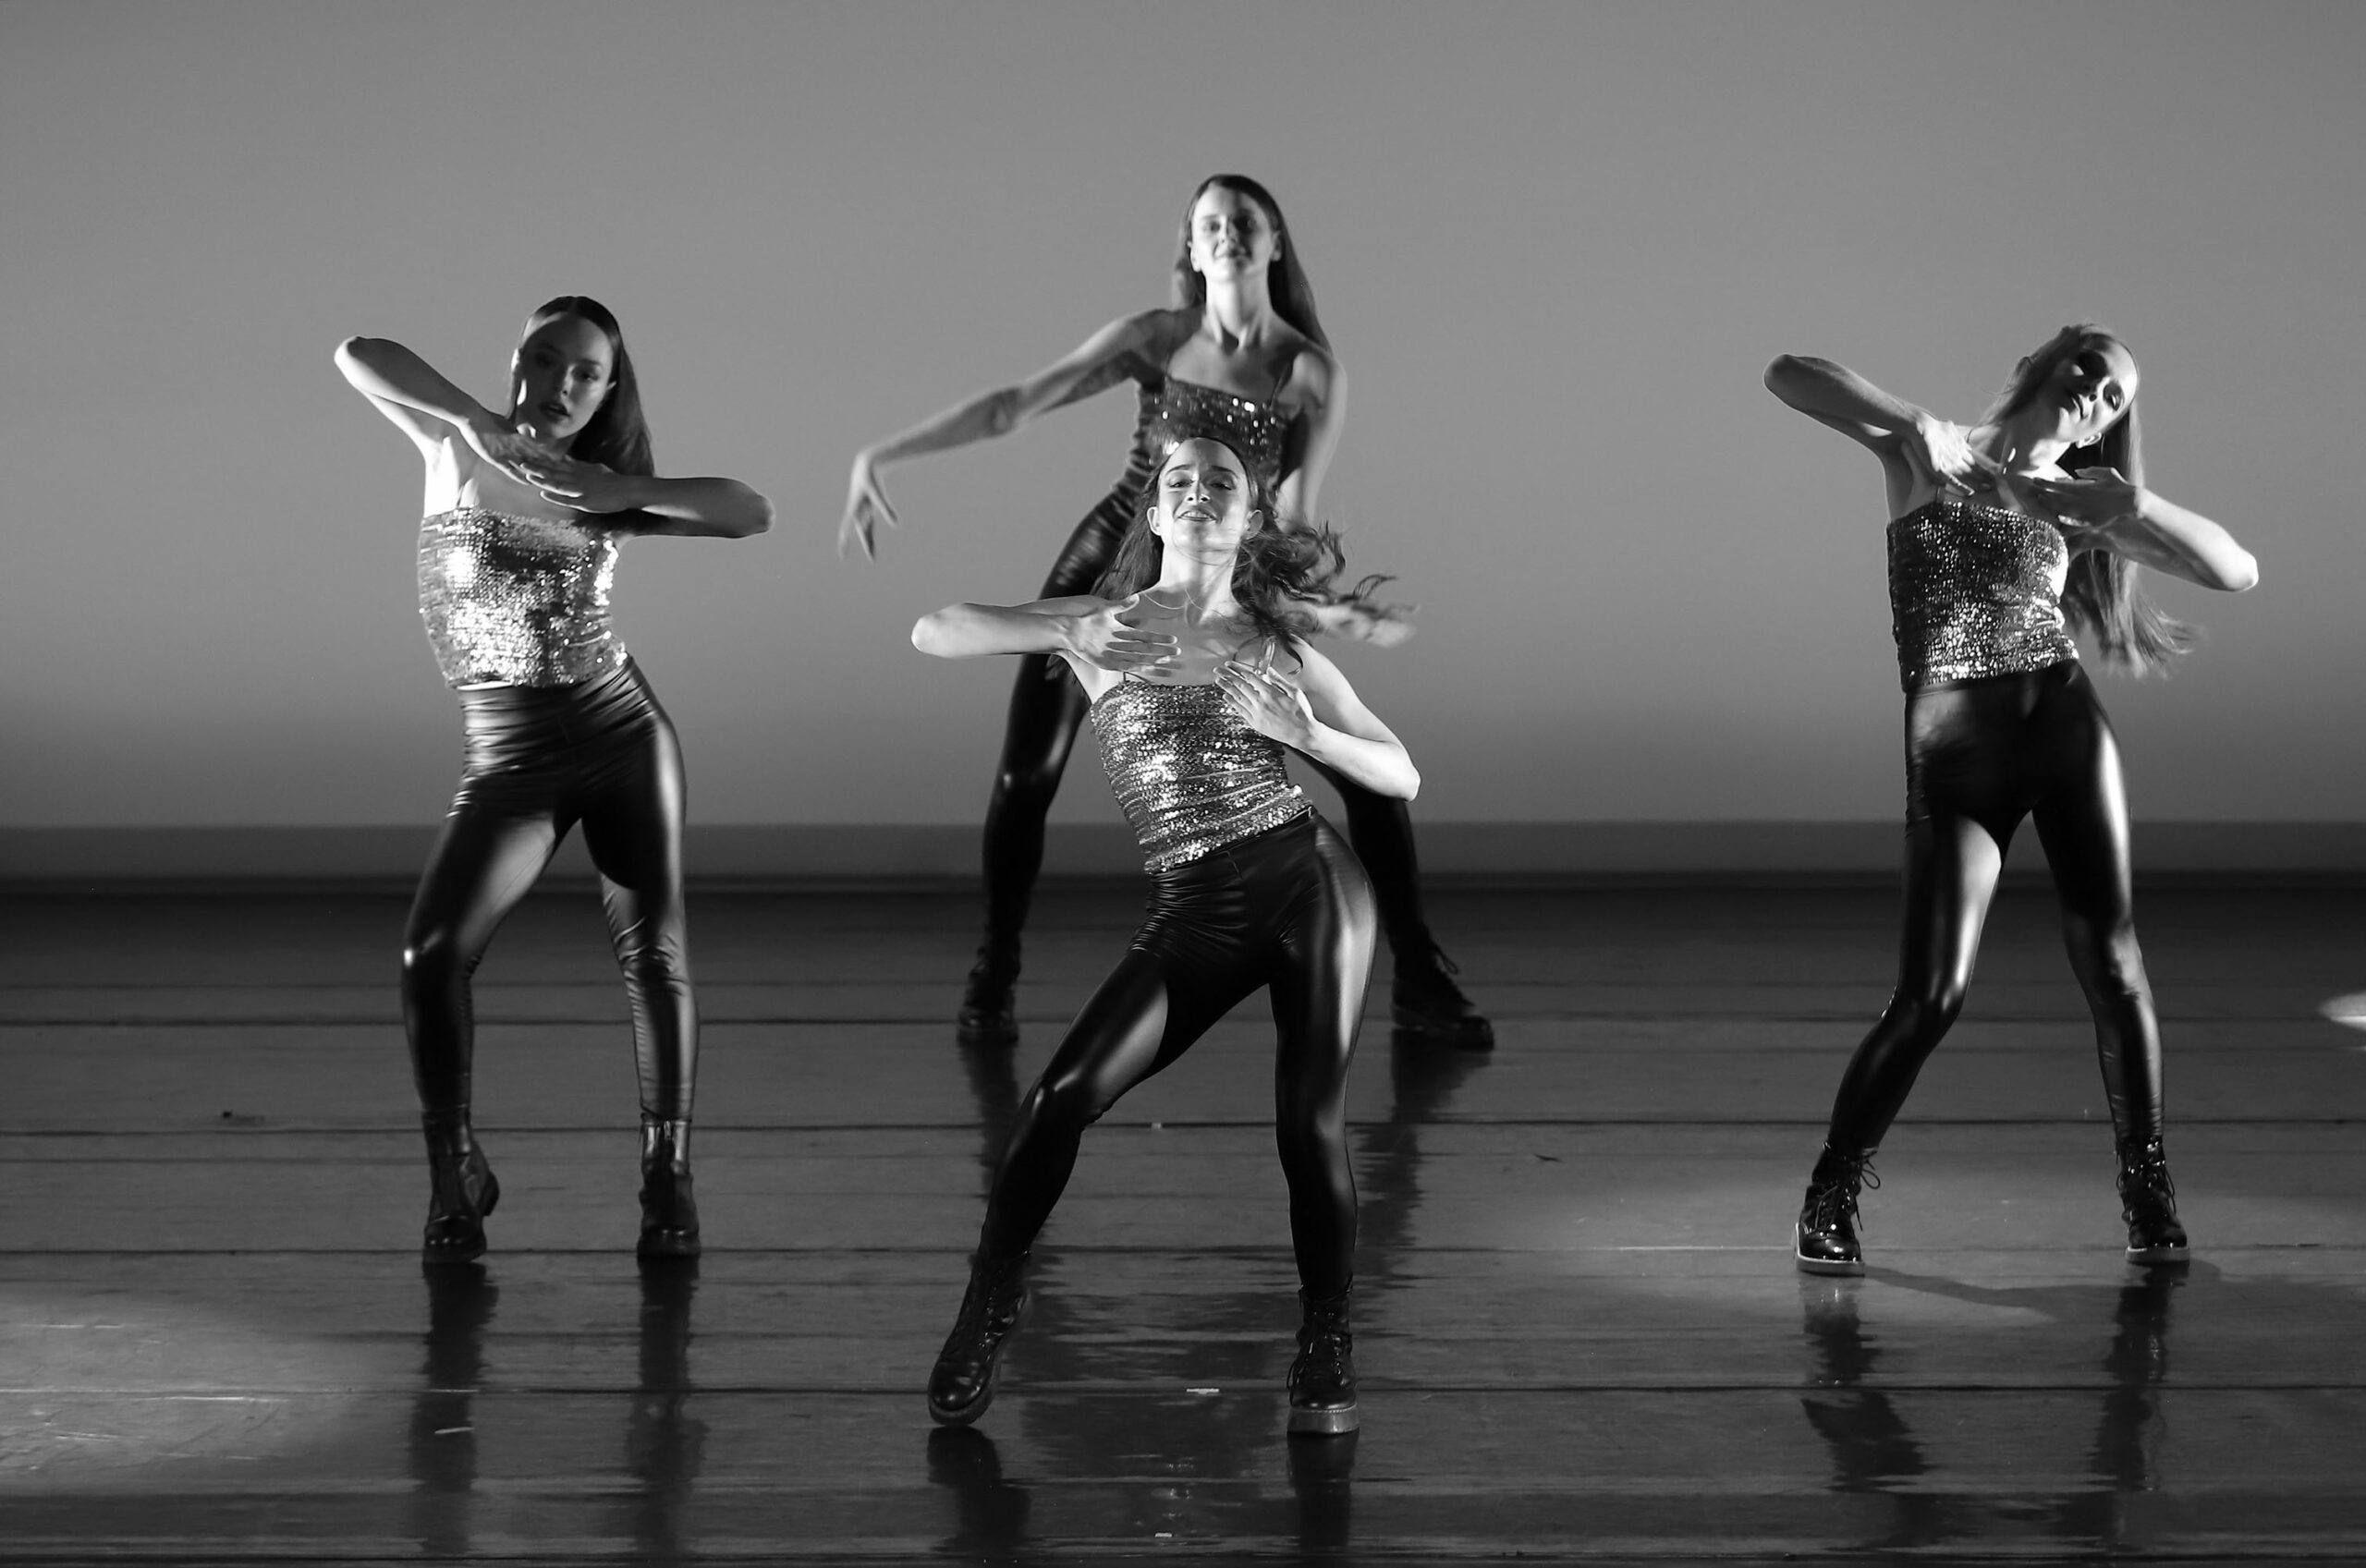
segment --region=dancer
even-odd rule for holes
[[[1202,183],[1188,205],[1174,274],[1174,307],[1119,319],[1030,380],[973,397],[857,456],[839,543],[873,556],[877,526],[896,524],[878,475],[884,464],[1012,432],[1035,416],[1129,380],[1138,385],[1139,417],[1127,468],[1112,490],[1076,528],[1043,586],[1045,598],[1086,593],[1106,568],[1154,464],[1178,439],[1211,434],[1233,444],[1275,497],[1275,527],[1306,528],[1341,429],[1346,382],[1315,312],[1311,290],[1278,205],[1259,183],[1239,175],[1218,175]],[[1020,940],[1043,853],[1045,821],[1086,707],[1084,692],[1046,655],[1020,659],[984,831],[985,930],[958,1015],[958,1036],[967,1046],[1007,1046],[1018,1038],[1012,993],[1020,966]],[[1396,1027],[1465,1050],[1491,1049],[1493,1027],[1463,994],[1424,918],[1411,821],[1404,805],[1317,762],[1341,795],[1351,843],[1371,874],[1395,962],[1391,1015]],[[1326,628],[1386,643],[1410,634],[1404,624],[1353,595],[1309,607]]]
[[[1944,422],[1828,361],[1784,356],[1770,366],[1765,383],[1784,402],[1872,449],[1886,474],[1894,626],[1907,700],[1908,851],[1899,978],[1890,1004],[1848,1064],[1797,1225],[1797,1263],[1809,1273],[1862,1273],[1856,1222],[1860,1187],[1877,1185],[1869,1163],[1923,1064],[1960,1011],[1988,905],[2011,836],[2022,817],[2032,816],[2058,893],[2069,959],[2091,1007],[2119,1159],[2119,1187],[2131,1261],[2178,1262],[2189,1255],[2163,1150],[2162,1072],[2157,1024],[2132,920],[2128,816],[2116,744],[2069,632],[2086,630],[2111,663],[2157,669],[2181,651],[2188,637],[2135,588],[2139,563],[2210,588],[2239,592],[2256,581],[2256,563],[2222,528],[2145,488],[2135,404],[2139,369],[2125,346],[2098,326],[2068,326],[2020,362],[1992,410],[1970,429]]]
[[[763,496],[733,480],[655,478],[634,368],[614,315],[592,298],[566,295],[536,309],[512,358],[508,413],[496,417],[397,343],[356,336],[335,355],[345,377],[417,444],[426,463],[426,498],[419,551],[420,607],[439,665],[462,701],[467,751],[456,798],[425,869],[406,928],[402,971],[404,1013],[429,1153],[433,1190],[422,1250],[430,1261],[461,1261],[480,1255],[500,1188],[471,1131],[472,974],[496,928],[530,889],[570,826],[582,823],[633,1015],[642,1117],[642,1257],[694,1257],[701,1242],[688,1154],[698,1026],[687,954],[681,860],[685,787],[676,731],[609,623],[610,585],[621,541],[637,533],[744,537],[767,529],[773,510]]]
[[[1236,449],[1211,438],[1184,440],[1153,474],[1153,492],[1094,594],[1055,597],[1011,608],[957,603],[922,619],[912,635],[921,650],[947,658],[999,653],[1063,657],[1081,684],[1112,785],[1143,850],[1153,885],[1152,904],[1128,952],[1085,1005],[1022,1105],[994,1184],[967,1294],[930,1381],[928,1409],[939,1423],[966,1426],[988,1408],[998,1355],[1025,1307],[1024,1261],[1072,1172],[1083,1131],[1132,1087],[1173,1063],[1211,1026],[1259,986],[1270,986],[1277,1034],[1276,1138],[1287,1180],[1304,1318],[1287,1382],[1292,1431],[1343,1433],[1358,1424],[1348,1316],[1355,1231],[1355,1187],[1345,1142],[1345,1088],[1375,934],[1372,893],[1358,861],[1287,777],[1285,746],[1393,798],[1411,798],[1420,780],[1401,744],[1360,702],[1340,672],[1302,639],[1312,621],[1303,605],[1326,551],[1316,533],[1275,529],[1270,493]]]

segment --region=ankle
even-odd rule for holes
[[[688,1150],[691,1124],[689,1118],[661,1118],[643,1112],[641,1126],[641,1162],[645,1170],[657,1165],[686,1166],[689,1161]]]
[[[475,1148],[470,1110],[466,1107],[421,1111],[421,1116],[422,1130],[432,1159],[464,1160]]]

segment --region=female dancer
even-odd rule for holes
[[[1795,1236],[1799,1267],[1812,1273],[1863,1272],[1855,1223],[1860,1188],[1877,1184],[1869,1163],[1924,1061],[1959,1013],[2003,855],[2021,817],[2033,815],[2062,906],[2068,954],[2091,1009],[2116,1136],[2128,1258],[2150,1265],[2189,1256],[2164,1155],[2161,1061],[2156,1019],[2132,921],[2128,815],[2116,742],[2068,632],[2087,630],[2112,662],[2158,668],[2182,650],[2186,636],[2134,588],[2138,563],[2207,587],[2238,592],[2256,581],[2254,560],[2218,525],[2145,489],[2135,407],[2139,369],[2125,346],[2098,327],[2068,326],[2019,363],[1992,411],[1970,430],[1942,421],[1828,361],[1783,356],[1770,366],[1765,383],[1784,402],[1872,449],[1886,474],[1893,619],[1907,699],[1908,860],[1899,978],[1889,1006],[1855,1053],[1839,1088],[1825,1145],[1808,1185]]]
[[[1277,203],[1254,179],[1220,174],[1202,183],[1188,206],[1174,273],[1174,306],[1116,320],[1030,380],[973,397],[857,456],[839,542],[872,556],[876,527],[897,522],[878,478],[881,465],[1011,432],[1037,415],[1130,380],[1139,387],[1139,419],[1127,468],[1110,492],[1077,527],[1043,586],[1046,598],[1082,594],[1103,575],[1155,462],[1177,440],[1204,433],[1232,444],[1275,497],[1274,527],[1306,527],[1340,432],[1346,382],[1314,310],[1311,290]],[[963,1044],[1007,1045],[1018,1036],[1012,1002],[1023,929],[1043,851],[1045,820],[1086,707],[1085,694],[1045,655],[1020,660],[984,831],[985,931],[957,1018]],[[1424,919],[1410,819],[1404,806],[1318,762],[1341,794],[1352,844],[1371,874],[1395,961],[1392,1017],[1396,1026],[1471,1051],[1492,1048],[1493,1027],[1461,992]],[[1329,627],[1386,643],[1409,631],[1352,597],[1309,608]]]
[[[1348,1312],[1355,1226],[1355,1188],[1345,1143],[1344,1096],[1374,936],[1372,891],[1357,861],[1287,778],[1285,746],[1393,798],[1410,799],[1420,780],[1401,744],[1361,704],[1336,668],[1301,639],[1312,623],[1302,604],[1325,550],[1313,533],[1272,528],[1273,502],[1251,465],[1219,440],[1184,440],[1153,474],[1153,491],[1094,595],[1058,596],[1011,608],[957,603],[922,619],[912,635],[921,650],[946,658],[998,653],[1063,657],[1082,686],[1113,788],[1146,855],[1153,900],[1128,954],[1083,1008],[1020,1110],[993,1188],[966,1297],[930,1380],[928,1408],[940,1424],[968,1425],[988,1407],[998,1352],[1021,1318],[1027,1253],[1069,1177],[1083,1131],[1129,1088],[1174,1062],[1213,1023],[1259,986],[1270,986],[1277,1032],[1276,1118],[1304,1314],[1288,1383],[1291,1430],[1340,1433],[1358,1425]]]
[[[526,893],[568,829],[579,820],[595,866],[633,1016],[642,1112],[641,1256],[693,1257],[701,1245],[687,1150],[698,1026],[687,957],[680,846],[685,787],[675,729],[609,624],[609,591],[620,541],[638,533],[747,537],[770,526],[771,504],[735,480],[655,478],[634,369],[615,317],[596,300],[567,295],[534,310],[512,359],[508,413],[496,417],[397,343],[356,336],[335,355],[345,377],[417,444],[427,465],[419,561],[421,612],[445,680],[460,693],[467,756],[454,803],[424,872],[406,929],[401,991],[431,1167],[432,1195],[423,1251],[431,1261],[477,1257],[500,1189],[470,1130],[471,976],[497,926]]]

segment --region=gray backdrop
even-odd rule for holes
[[[1953,418],[1973,417],[2019,354],[2071,318],[2101,318],[2136,348],[2156,486],[2227,523],[2262,559],[2264,585],[2243,599],[2164,589],[2208,638],[2173,682],[2106,682],[2145,817],[2359,820],[2359,488],[2366,239],[2366,7],[2351,4],[118,4],[9,0],[0,6],[0,459],[8,506],[0,588],[1,826],[428,823],[457,769],[457,717],[420,636],[411,587],[418,461],[329,364],[344,334],[396,336],[491,401],[526,309],[554,292],[594,293],[618,311],[640,366],[662,470],[740,476],[775,498],[779,525],[758,541],[636,542],[620,571],[619,624],[684,732],[697,819],[713,823],[967,823],[981,808],[1010,669],[913,654],[909,622],[950,598],[1028,598],[1069,526],[1116,474],[1132,409],[1122,392],[1053,416],[1015,439],[889,471],[907,524],[872,565],[833,558],[848,458],[860,443],[1046,361],[1116,314],[1161,302],[1184,198],[1211,171],[1250,172],[1284,202],[1354,392],[1325,505],[1361,568],[1394,571],[1423,629],[1409,647],[1340,656],[1421,764],[1432,822],[1888,819],[1901,796],[1876,468],[1857,449],[1782,409],[1758,382],[1777,351],[1826,354]],[[1059,814],[1115,815],[1087,754]]]

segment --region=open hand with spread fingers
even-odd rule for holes
[[[458,428],[469,446],[487,463],[521,482],[534,483],[526,472],[529,465],[548,461],[554,454],[535,438],[497,419],[486,418],[461,423]]]
[[[1094,667],[1121,674],[1143,672],[1173,666],[1178,656],[1178,639],[1173,635],[1147,630],[1125,617],[1134,613],[1142,595],[1137,593],[1116,602],[1103,602],[1099,608],[1070,615],[1067,638],[1067,648]]]
[[[1998,469],[1994,459],[1971,445],[1968,428],[1925,413],[1918,415],[1908,431],[1901,433],[1901,448],[1908,461],[1942,494],[1961,496],[1981,488]]]
[[[632,510],[646,504],[646,484],[639,477],[618,473],[601,465],[541,451],[518,466],[521,476],[549,500],[586,514],[610,514]]]
[[[1281,743],[1305,752],[1313,744],[1319,723],[1305,694],[1296,683],[1274,671],[1267,662],[1251,665],[1235,660],[1218,668],[1215,675],[1230,709],[1247,726]]]
[[[865,560],[876,559],[876,529],[898,527],[900,522],[885,494],[872,456],[867,452],[858,456],[851,471],[847,505],[838,529],[837,553],[844,558],[851,545],[859,550]]]

